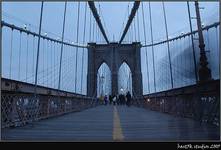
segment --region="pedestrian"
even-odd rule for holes
[[[119,95],[117,95],[116,98],[117,105],[121,104],[120,103]]]
[[[121,106],[123,103],[123,95],[121,93],[119,96],[119,102]]]
[[[104,105],[107,105],[108,101],[107,96],[106,94],[104,97]]]
[[[111,106],[112,102],[112,97],[113,96],[109,95],[109,103]]]
[[[126,102],[125,98],[125,95],[122,94],[122,103],[124,106]]]
[[[113,105],[117,105],[116,104],[117,99],[115,95],[113,97]]]
[[[126,95],[127,101],[126,103],[129,108],[131,101],[131,95],[129,91],[128,91]]]

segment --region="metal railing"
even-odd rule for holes
[[[39,120],[57,116],[72,112],[76,112],[84,110],[89,108],[94,107],[100,104],[99,102],[95,102],[95,99],[81,95],[53,89],[46,88],[44,87],[38,86],[37,96],[36,98],[32,92],[33,85],[16,81],[6,79],[2,79],[1,103],[1,122],[2,128],[22,126]]]
[[[134,99],[133,104],[134,105],[140,107],[146,108],[154,111],[158,111],[164,113],[177,116],[191,118],[198,121],[216,125],[216,126],[220,126],[220,80],[214,80],[203,83],[170,90],[151,94],[143,95],[145,96]]]

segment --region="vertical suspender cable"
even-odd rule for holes
[[[195,80],[196,84],[198,82],[198,78],[197,71],[196,62],[195,49],[193,37],[192,31],[193,32],[192,28],[191,15],[190,14],[189,1],[187,1],[188,14],[190,27],[191,35],[192,49],[193,54],[194,66]]]
[[[86,16],[87,12],[87,2],[85,2],[85,12],[84,21],[84,25],[83,38],[83,45],[85,42],[85,33],[86,29],[85,31],[86,27],[86,18],[87,14]],[[83,47],[82,61],[81,75],[81,94],[83,94],[82,91],[83,77],[83,73],[84,59],[84,49]]]
[[[34,58],[35,54],[35,36],[33,34],[33,45],[32,52],[33,50],[32,61],[33,61],[32,68],[32,74],[34,75],[34,60],[35,56]],[[33,78],[33,84],[34,82],[34,77]]]
[[[29,55],[28,51],[29,47],[29,42],[28,44],[29,40],[29,34],[27,34],[27,41],[26,54],[26,72],[25,79],[26,83],[27,81],[28,76],[27,78],[28,75],[28,63],[29,65],[28,58],[28,53]]]
[[[138,34],[138,41],[140,41],[140,35],[139,22],[139,10],[137,10],[137,22]]]
[[[53,42],[53,71],[52,72],[53,76],[52,80],[53,84],[52,83],[52,88],[55,88],[55,75],[56,77],[55,70],[55,66],[56,68],[55,61],[55,50],[56,42]]]
[[[49,48],[49,40],[46,40],[46,82],[47,80],[46,85],[48,88],[48,75],[49,77],[48,73],[48,69],[49,65],[48,67],[49,54],[48,56]]]
[[[18,66],[19,64],[18,69],[18,80],[20,80],[20,70],[21,64],[20,66],[21,60],[21,40],[22,32],[20,31],[19,44],[19,61]]]
[[[98,25],[96,23],[96,33],[95,31],[96,35],[96,43],[98,40]]]
[[[134,26],[134,31],[135,43],[137,41],[136,34],[136,29],[135,18],[133,22]],[[136,16],[135,15],[135,17],[136,17]]]
[[[94,40],[94,36],[95,24],[95,20],[93,20],[93,27],[92,31],[93,29],[92,34],[92,41],[95,42]]]
[[[147,47],[145,47],[146,61],[147,71],[148,85],[148,91],[150,94],[150,88],[149,75],[149,71],[148,60],[147,51]],[[146,29],[144,15],[143,3],[141,3],[142,7],[142,12],[143,26],[144,33],[145,45],[146,45],[147,38],[146,37]]]
[[[11,79],[11,72],[12,62],[12,58],[13,44],[13,27],[11,33],[11,37],[10,50],[10,65],[9,70],[10,68],[9,73],[9,79]]]
[[[128,37],[128,41],[131,42],[131,25],[129,28]],[[129,11],[129,3],[128,5],[128,9],[127,14],[128,12],[128,17],[129,19],[129,14],[130,16]]]
[[[50,70],[51,68],[50,74],[51,72],[51,79],[50,77],[51,84],[50,85],[52,89],[53,85],[53,77],[52,79],[53,75],[53,49],[52,45],[54,45],[54,42],[50,41],[50,46],[51,44],[50,48],[51,52],[50,56],[51,54],[51,63],[50,66],[51,64]]]
[[[216,43],[217,51],[219,54],[219,46],[218,33],[218,26],[214,27],[216,28]],[[219,74],[220,72],[220,63],[218,63],[219,65],[218,64],[219,70]]]
[[[166,32],[167,44],[168,53],[169,61],[170,72],[171,86],[173,89],[173,80],[172,67],[171,63],[170,48],[168,39],[168,35],[167,22],[165,10],[164,2],[162,2],[163,8],[164,17],[165,25]]]
[[[91,21],[92,15],[91,17],[92,13],[90,10],[90,14],[89,27],[89,42],[91,42],[91,23],[92,25]]]
[[[75,64],[75,92],[78,90],[76,89],[77,87],[76,88],[77,84],[77,60],[78,56],[77,58],[78,52],[78,47],[76,47],[76,54],[75,61],[76,59]],[[79,29],[79,21],[80,7],[80,2],[78,2],[78,10],[77,23],[77,36],[76,34],[77,38],[76,43],[78,43],[78,39]]]
[[[37,93],[37,87],[38,73],[39,58],[40,41],[41,29],[42,25],[42,21],[43,7],[43,3],[44,3],[42,0],[41,5],[41,10],[39,28],[38,36],[38,40],[37,55],[36,63],[35,78],[35,93],[34,91],[35,97],[37,96],[36,91]]]
[[[150,25],[151,41],[152,47],[151,45],[152,51],[153,65],[153,69],[154,83],[154,89],[156,93],[156,86],[155,71],[155,59],[154,54],[153,39],[153,35],[152,22],[151,7],[150,1],[149,3],[149,13]]]
[[[42,80],[42,84],[44,84],[44,58],[45,44],[45,38],[43,36],[43,41],[42,48],[43,46],[42,51],[42,60],[43,58],[42,63],[43,64],[42,66],[43,70],[42,68],[43,72],[42,70],[43,74],[42,72],[43,75]]]
[[[96,41],[100,41],[99,40],[101,33],[99,29],[98,30],[98,25],[97,28],[98,40]],[[98,2],[98,8],[99,6],[98,10],[99,8],[98,12],[98,15],[101,16],[101,12],[100,5]]]
[[[63,23],[62,38],[61,49],[60,58],[59,73],[58,90],[59,89],[60,91],[60,87],[61,73],[61,68],[62,62],[63,48],[64,34],[65,26],[66,12],[67,1],[65,1],[65,5],[64,14]]]

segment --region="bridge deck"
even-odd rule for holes
[[[181,118],[153,111],[140,108],[123,106],[100,106],[80,112],[67,114],[59,117],[42,120],[31,125],[27,125],[23,127],[4,129],[2,131],[2,140],[25,141],[43,141],[47,140],[52,141],[116,141],[120,140],[127,141],[168,141],[191,140],[219,140],[219,128],[208,124],[200,124],[197,122],[187,118]]]

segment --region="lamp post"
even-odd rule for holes
[[[197,22],[198,32],[199,40],[200,56],[200,67],[198,71],[199,75],[199,82],[203,82],[207,81],[211,79],[211,72],[210,68],[207,67],[208,63],[206,54],[205,49],[204,39],[202,29],[201,19],[200,16],[199,5],[198,1],[195,1],[196,16]]]

